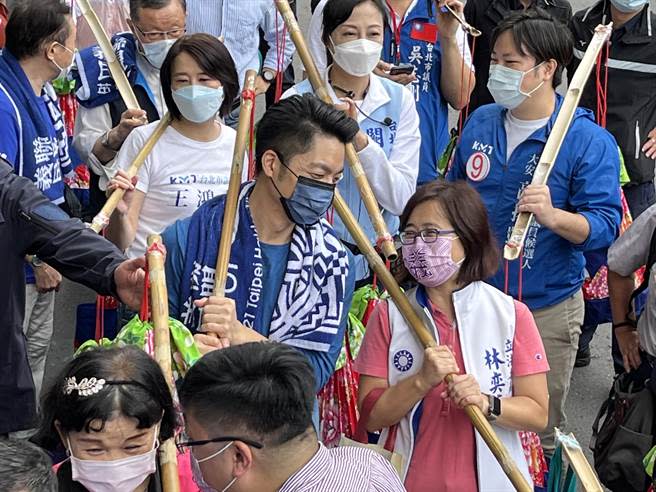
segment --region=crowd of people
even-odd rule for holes
[[[331,104],[316,97],[314,85],[291,65],[296,48],[273,0],[91,0],[115,53],[107,53],[89,31],[76,0],[0,1],[0,242],[5,344],[0,349],[0,490],[11,492],[75,491],[168,492],[168,464],[157,459],[166,441],[175,440],[179,486],[181,491],[506,491],[514,487],[464,409],[478,407],[530,488],[547,491],[549,464],[559,452],[554,428],[567,429],[565,407],[574,368],[590,364],[590,342],[598,326],[612,322],[614,372],[642,384],[650,378],[656,355],[656,293],[643,294],[656,263],[656,91],[656,24],[647,0],[593,0],[579,13],[565,0],[312,0],[311,22],[304,35]],[[116,340],[101,339],[99,332],[53,374],[44,374],[53,334],[55,298],[64,277],[117,300]],[[194,356],[172,355],[176,381],[169,381],[154,358],[148,335],[130,337],[135,325],[148,321],[148,237],[161,234],[172,339]],[[359,187],[363,173],[401,259],[388,265],[432,343],[421,342],[404,307],[385,294],[371,265],[380,262],[363,243],[380,248],[381,239]],[[613,32],[598,56],[577,108],[567,106],[564,95],[599,25],[613,22]],[[533,180],[560,113],[574,112],[546,182]],[[519,260],[507,261],[501,255],[519,215],[533,214]],[[235,211],[227,196],[239,136],[249,139]],[[217,259],[227,217],[234,212],[224,289],[215,290]],[[267,102],[247,136],[237,134],[242,98]],[[335,430],[319,407],[328,398],[347,425]],[[115,70],[123,70],[140,109],[126,103]],[[108,216],[99,215],[109,195],[120,190],[123,197]],[[352,212],[357,228],[333,207],[337,196]],[[626,459],[639,463],[655,441],[651,439]],[[248,70],[257,71],[254,92],[243,86]],[[105,308],[96,304],[95,323],[105,323]],[[92,221],[107,226],[101,236],[86,226]],[[149,148],[136,174],[132,164]],[[345,370],[353,379],[336,381]],[[290,2],[298,13],[307,5]]]

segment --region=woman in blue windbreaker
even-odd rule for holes
[[[546,185],[531,185],[532,178],[563,101],[555,91],[561,80],[563,69],[572,57],[573,41],[566,27],[538,8],[513,14],[499,24],[493,35],[493,48],[488,87],[497,104],[483,106],[473,113],[464,130],[448,178],[452,180],[465,179],[480,193],[486,205],[499,245],[505,244],[519,212],[532,212],[536,219],[530,226],[520,260],[502,264],[490,283],[526,303],[532,312],[544,343],[551,370],[547,378],[550,397],[548,429],[565,425],[564,409],[583,320],[584,306],[581,288],[584,277],[584,251],[608,247],[618,234],[621,212],[619,189],[619,156],[616,142],[608,132],[595,124],[592,113],[582,108],[577,109]],[[541,435],[546,455],[553,454],[553,432],[548,431]]]
[[[398,232],[398,217],[415,190],[418,172],[420,144],[419,119],[412,95],[404,86],[378,76],[372,73],[380,59],[385,25],[385,9],[381,0],[328,0],[323,13],[323,40],[332,62],[323,76],[335,104],[346,102],[350,116],[359,121],[360,131],[353,142],[377,200],[390,233]],[[373,244],[376,239],[375,232],[361,198],[354,178],[346,165],[343,179],[337,187]],[[356,256],[356,280],[369,278],[368,263],[358,251],[354,241],[339,218],[335,215],[334,226],[339,237]],[[313,91],[307,79],[287,91],[284,96]]]

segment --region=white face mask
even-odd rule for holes
[[[205,482],[199,464],[210,460],[220,455],[234,443],[232,441],[215,453],[200,460],[196,459],[192,452],[190,456],[191,465],[193,480],[201,492],[218,492],[218,491]],[[237,477],[233,477],[233,479],[223,488],[221,492],[225,492],[230,489],[237,479]]]
[[[544,81],[528,93],[523,92],[521,89],[522,82],[526,74],[540,67],[542,62],[531,69],[524,72],[506,67],[499,64],[491,64],[487,86],[496,103],[510,110],[514,109],[523,103],[526,98],[529,97],[543,85]]]
[[[340,67],[347,73],[355,77],[362,77],[370,74],[380,61],[380,56],[383,48],[382,44],[363,38],[336,45],[334,43],[331,37],[331,42],[335,51],[331,53],[336,64]]]
[[[153,447],[150,451],[141,455],[110,461],[81,460],[73,456],[70,441],[68,442],[73,480],[81,484],[91,492],[123,492],[135,490],[145,479],[156,471],[156,454],[159,446],[157,439],[159,432],[159,426],[155,432]]]
[[[152,66],[160,70],[170,49],[177,40],[178,39],[164,39],[164,40],[148,43],[142,43],[143,52],[144,56]]]

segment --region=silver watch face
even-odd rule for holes
[[[269,71],[264,71],[263,74],[264,81],[271,82],[275,79],[275,75],[273,72]]]

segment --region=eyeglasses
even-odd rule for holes
[[[170,39],[177,39],[183,36],[186,32],[186,28],[178,28],[167,31],[153,31],[145,32],[135,25],[134,26],[146,42],[153,42]]]
[[[238,441],[257,449],[261,449],[264,447],[261,443],[248,439],[240,437],[230,436],[218,437],[206,440],[190,441],[184,441],[181,439],[182,433],[176,437],[176,446],[179,453],[184,453],[186,448],[191,448],[197,446],[202,446],[211,443],[216,443]]]
[[[410,245],[416,242],[417,237],[420,237],[426,243],[433,243],[440,237],[451,236],[456,234],[456,230],[442,230],[434,228],[429,228],[419,231],[404,231],[398,234],[402,245]]]

